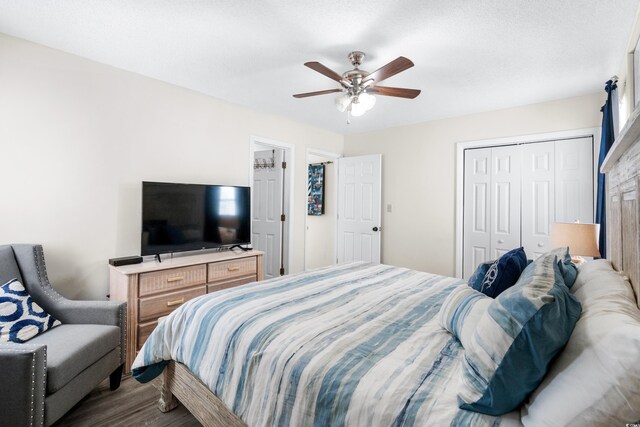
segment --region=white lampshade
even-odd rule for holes
[[[365,105],[358,100],[358,102],[355,102],[355,101],[351,103],[351,115],[357,117],[357,116],[361,116],[365,114],[367,110],[365,107]]]
[[[376,97],[367,93],[363,93],[358,96],[358,99],[359,103],[363,104],[364,107],[366,111],[368,111],[373,108],[376,102]]]
[[[587,223],[552,223],[550,241],[550,246],[553,248],[568,246],[571,254],[574,255],[594,257],[599,257],[600,255],[598,248],[599,231],[600,225]]]
[[[342,94],[335,98],[335,104],[338,111],[342,112],[346,111],[346,110],[349,105],[351,101],[351,97],[346,93],[342,93]]]

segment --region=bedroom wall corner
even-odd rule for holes
[[[303,271],[306,182],[306,147],[314,147],[341,154],[345,137],[322,129],[220,100],[180,87],[105,65],[40,45],[0,34],[0,134],[5,182],[0,193],[4,208],[0,214],[0,235],[3,243],[40,243],[44,245],[50,278],[55,287],[66,296],[76,299],[104,299],[108,291],[108,258],[140,254],[141,180],[239,185],[249,185],[249,142],[252,134],[296,145],[294,203],[294,245],[292,271]]]
[[[365,133],[345,136],[344,156],[382,153],[383,160],[382,181],[383,230],[382,262],[394,265],[450,276],[455,276],[455,227],[456,143],[467,141],[599,127],[601,123],[600,108],[604,101],[604,92],[542,103],[428,122]],[[393,204],[393,211],[389,214],[384,207],[388,204]]]

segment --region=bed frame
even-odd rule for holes
[[[629,278],[634,290],[640,308],[640,204],[638,200],[640,193],[640,108],[629,120],[629,124],[623,129],[602,166],[602,170],[607,175],[607,257],[618,271],[623,271]],[[158,405],[162,412],[170,411],[178,405],[178,400],[206,427],[247,427],[245,423],[228,409],[222,401],[212,392],[181,363],[172,360],[165,369],[163,375],[156,379],[161,395]]]

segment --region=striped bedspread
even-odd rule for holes
[[[437,314],[445,297],[453,288],[462,284],[460,280],[391,266],[356,263],[317,270],[256,283],[214,293],[189,301],[160,323],[148,339],[133,364],[133,376],[143,383],[160,374],[167,361],[172,359],[183,363],[213,391],[228,407],[251,427],[266,426],[491,426],[498,425],[504,420],[459,409],[456,399],[463,350],[459,342],[439,326]]]

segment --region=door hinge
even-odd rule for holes
[[[283,161],[282,164],[282,168],[285,169],[286,169],[286,165],[287,165],[286,161]]]
[[[286,216],[285,214],[281,214],[281,220],[282,222],[286,221]]]

